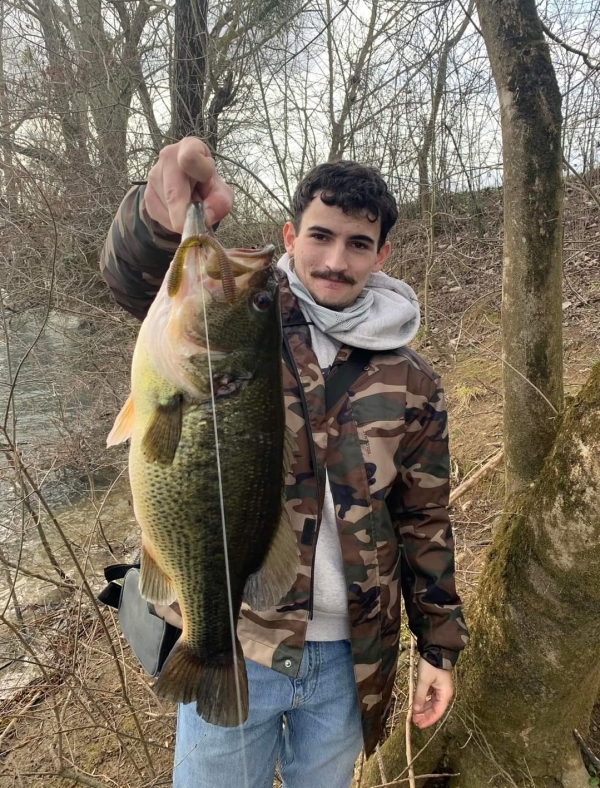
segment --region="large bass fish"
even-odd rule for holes
[[[190,204],[182,241],[161,287],[140,330],[133,357],[130,394],[106,442],[112,445],[130,438],[129,471],[136,518],[143,532],[139,591],[150,603],[168,605],[177,598],[183,618],[183,633],[163,668],[154,689],[159,696],[177,702],[196,702],[198,713],[209,723],[232,727],[246,720],[248,709],[247,677],[239,641],[232,635],[229,594],[236,623],[243,598],[255,609],[266,609],[284,597],[296,578],[298,559],[295,537],[283,509],[283,480],[293,456],[293,444],[286,435],[281,370],[281,333],[277,281],[272,264],[273,246],[260,250],[224,250],[214,236],[205,233],[201,204]],[[222,522],[226,530],[227,567]]]

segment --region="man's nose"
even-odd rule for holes
[[[345,245],[341,243],[334,243],[329,248],[326,262],[326,266],[333,272],[339,273],[347,270],[348,266]]]

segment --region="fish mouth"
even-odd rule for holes
[[[234,248],[225,249],[211,231],[206,231],[203,209],[201,203],[191,203],[188,209],[182,240],[170,267],[167,282],[167,294],[172,298],[190,289],[185,286],[193,281],[200,282],[215,300],[224,300],[232,306],[237,303],[242,292],[246,289],[249,280],[253,274],[266,268],[272,263],[275,248],[272,244],[260,249]]]
[[[223,280],[230,275],[236,280],[246,274],[261,270],[271,264],[275,247],[271,245],[258,250],[249,250],[238,248],[225,248],[220,245],[216,238],[211,238],[215,243],[214,247],[216,254],[207,260],[206,273],[214,279],[219,279]]]

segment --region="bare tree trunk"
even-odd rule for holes
[[[477,0],[478,13],[500,101],[504,167],[504,254],[502,319],[504,359],[521,374],[504,364],[504,439],[508,493],[524,488],[537,477],[556,433],[556,413],[563,403],[562,350],[562,213],[563,205],[561,139],[561,97],[534,0]]]
[[[138,45],[149,11],[149,6],[144,3],[139,3],[129,16],[123,4],[117,12],[122,22],[124,39],[123,54],[117,68],[109,67],[115,56],[114,46],[104,29],[102,0],[76,0],[81,24],[81,39],[85,53],[81,55],[85,72],[91,111],[96,129],[100,164],[99,173],[100,183],[107,198],[115,199],[122,194],[127,181],[127,128],[130,112],[130,103],[137,85],[134,71]],[[133,59],[134,69],[130,68]]]
[[[175,10],[174,56],[175,60],[172,108],[172,120],[173,136],[177,139],[190,135],[205,137],[205,124],[203,114],[204,95],[206,83],[208,34],[207,29],[207,0],[176,0]]]
[[[92,163],[88,146],[90,139],[89,129],[86,122],[88,107],[88,98],[82,90],[78,80],[78,70],[73,53],[67,47],[54,4],[36,0],[36,15],[42,30],[49,65],[48,74],[48,93],[50,100],[50,110],[58,116],[66,151],[66,180],[68,185],[78,190],[82,183],[91,188],[95,185],[96,175]],[[65,26],[70,22],[67,18]]]
[[[16,179],[14,171],[12,140],[7,144],[2,146],[0,153],[0,168],[2,172],[2,179],[0,183],[0,206],[12,212],[18,208],[18,192],[16,188]],[[8,138],[13,137],[10,133],[10,115],[9,110],[10,100],[5,79],[3,41],[4,26],[6,13],[4,0],[0,0],[0,126],[4,131],[4,135]]]
[[[218,126],[219,118],[224,109],[231,104],[234,99],[236,91],[234,83],[234,71],[229,71],[226,75],[223,83],[217,86],[212,100],[207,108],[205,122],[205,139],[211,150],[216,151],[218,147]]]
[[[330,151],[328,157],[329,162],[341,160],[350,141],[345,127],[350,115],[353,105],[356,100],[367,58],[371,52],[376,38],[375,26],[378,19],[378,11],[379,7],[378,0],[373,0],[371,7],[371,14],[363,45],[359,53],[355,64],[345,86],[346,91],[343,106],[336,119],[333,110],[333,100],[330,98],[331,127],[331,138]],[[333,60],[332,49],[336,45],[328,31],[328,43],[330,63],[330,70]],[[329,19],[331,19],[331,11],[328,4]],[[334,78],[330,72],[330,81]],[[334,90],[330,85],[330,91]]]
[[[448,58],[452,50],[458,43],[464,34],[469,24],[474,9],[475,1],[471,0],[464,19],[455,35],[447,39],[444,44],[439,61],[436,82],[432,95],[432,103],[431,112],[426,126],[422,144],[417,154],[419,179],[419,202],[421,218],[425,219],[430,209],[430,196],[429,159],[431,148],[434,138],[434,132],[440,105],[446,86]]]

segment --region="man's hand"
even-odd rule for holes
[[[421,729],[428,727],[437,722],[442,716],[446,710],[453,693],[453,683],[451,671],[436,668],[421,657],[418,664],[417,673],[417,684],[414,697],[412,719],[414,724]]]
[[[192,199],[203,201],[206,225],[211,226],[224,218],[229,212],[233,203],[233,191],[217,173],[215,163],[206,144],[196,137],[187,137],[176,143],[165,147],[160,152],[158,162],[150,169],[145,194],[146,209],[151,218],[172,232],[181,233],[183,229],[187,207]]]
[[[169,606],[165,605],[155,605],[154,607],[156,615],[164,619],[168,623],[180,629],[183,629],[183,621],[180,608],[178,602],[176,601]]]

